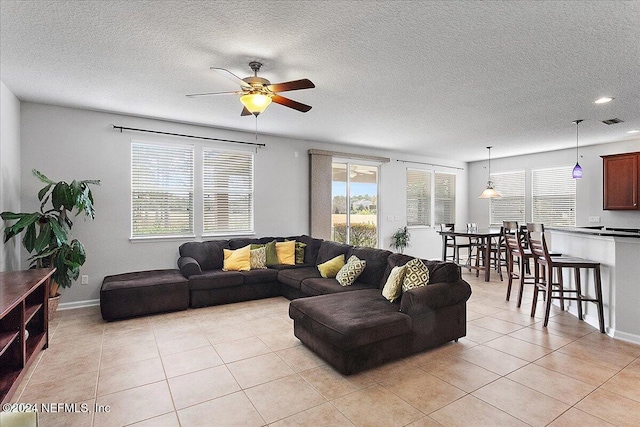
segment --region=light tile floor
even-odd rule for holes
[[[464,339],[353,376],[343,377],[306,348],[293,336],[286,298],[274,298],[107,323],[102,321],[97,307],[59,312],[52,322],[50,346],[27,373],[12,401],[84,404],[89,412],[40,413],[40,426],[183,426],[386,426],[526,426],[594,426],[599,425],[640,426],[640,346],[612,339],[567,313],[554,308],[548,329],[541,326],[541,317],[529,318],[531,292],[525,295],[523,306],[517,310],[514,301],[505,302],[506,283],[496,279],[486,283],[465,272],[464,276],[474,290],[468,305],[468,335]],[[110,412],[94,410],[108,407]]]

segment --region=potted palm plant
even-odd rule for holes
[[[401,254],[406,247],[410,246],[410,234],[408,230],[407,225],[398,229],[392,236],[392,241],[390,247],[400,251]]]
[[[87,218],[95,219],[94,203],[90,185],[101,185],[99,180],[72,181],[70,184],[64,181],[54,182],[34,168],[33,173],[45,185],[38,193],[37,197],[41,203],[39,212],[25,213],[3,212],[0,216],[5,221],[4,238],[5,243],[20,233],[24,231],[22,243],[27,252],[33,255],[29,258],[32,268],[55,267],[50,292],[50,300],[54,299],[50,313],[55,312],[59,295],[59,287],[65,288],[70,287],[73,281],[79,277],[80,268],[86,260],[85,248],[81,242],[71,237],[71,229],[73,225],[70,216],[74,210],[76,216],[83,212]]]

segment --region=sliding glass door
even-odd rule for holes
[[[378,165],[334,161],[332,165],[332,204],[331,208],[332,222],[332,240],[357,246],[372,247],[378,247]]]

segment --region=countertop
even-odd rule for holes
[[[586,235],[602,236],[611,237],[627,237],[640,239],[640,233],[634,232],[617,231],[602,229],[596,229],[576,227],[545,227],[545,230],[566,232],[571,233]]]

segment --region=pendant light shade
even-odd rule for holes
[[[495,189],[492,181],[491,180],[491,162],[490,151],[492,146],[485,147],[489,150],[488,176],[488,179],[486,187],[478,197],[482,199],[491,198],[500,198],[501,196]]]
[[[572,173],[572,177],[575,179],[581,179],[583,176],[583,170],[581,166],[579,164],[579,155],[578,138],[579,124],[584,120],[574,120],[576,121],[572,122],[576,124],[576,164],[573,169]]]

